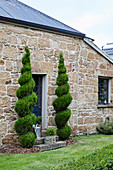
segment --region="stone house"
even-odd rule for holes
[[[15,142],[17,141],[17,136],[14,130],[14,125],[17,115],[14,110],[14,106],[17,99],[16,96],[16,89],[19,87],[18,82],[19,74],[20,76],[21,61],[24,51],[24,46],[28,45],[31,52],[32,73],[36,84],[36,92],[38,92],[38,102],[34,109],[35,115],[42,115],[42,131],[47,127],[51,127],[55,126],[54,119],[55,112],[52,105],[53,100],[56,98],[54,92],[56,88],[56,80],[58,68],[59,52],[63,52],[68,76],[69,76],[70,92],[73,98],[73,100],[70,106],[72,113],[69,123],[73,129],[73,133],[80,134],[86,133],[90,134],[96,132],[96,126],[107,117],[112,117],[113,113],[113,61],[101,50],[94,44],[92,39],[86,37],[86,35],[54,19],[22,3],[16,0],[1,0],[0,3],[0,70],[0,145]]]

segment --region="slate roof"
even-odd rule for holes
[[[0,20],[3,20],[10,21],[22,24],[29,25],[41,28],[43,28],[55,31],[62,32],[68,34],[74,35],[76,36],[85,37],[85,34],[82,33],[73,28],[72,28],[61,22],[39,11],[23,3],[18,1],[19,0],[0,0]]]
[[[107,43],[106,45],[102,47],[102,49],[108,56],[109,54],[109,56],[113,61],[113,43]]]
[[[84,41],[89,45],[100,54],[106,59],[112,63],[113,65],[113,58],[112,58],[102,50],[89,39],[88,38],[84,38]]]

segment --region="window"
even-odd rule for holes
[[[109,91],[110,87],[109,89],[110,79],[108,78],[99,78],[98,85],[98,104],[109,104],[110,102],[109,95]]]

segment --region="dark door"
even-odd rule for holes
[[[32,75],[33,78],[35,82],[35,86],[34,91],[36,93],[37,97],[37,102],[32,111],[32,113],[34,113],[38,118],[38,116],[42,116],[42,76],[38,75]]]

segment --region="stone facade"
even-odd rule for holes
[[[54,94],[56,87],[55,81],[57,76],[59,56],[59,52],[63,52],[68,76],[69,76],[70,92],[73,98],[73,100],[70,106],[72,113],[69,123],[73,129],[73,133],[79,134],[86,133],[96,133],[96,126],[108,116],[112,118],[113,112],[113,108],[98,108],[98,76],[102,76],[113,77],[113,64],[101,55],[83,40],[78,38],[69,37],[69,36],[32,29],[26,27],[16,26],[12,24],[6,24],[1,23],[0,26],[0,144],[5,144],[9,143],[16,142],[18,138],[14,130],[14,123],[17,118],[17,115],[14,111],[14,106],[17,99],[16,96],[16,89],[19,87],[18,82],[19,74],[20,76],[21,61],[24,51],[24,46],[28,45],[31,52],[32,71],[36,73],[48,73],[48,83],[47,106],[47,123],[48,127],[55,126],[54,119],[55,112],[52,106],[52,102],[56,97]],[[111,88],[110,101],[112,105],[113,99],[113,79],[111,79]]]

